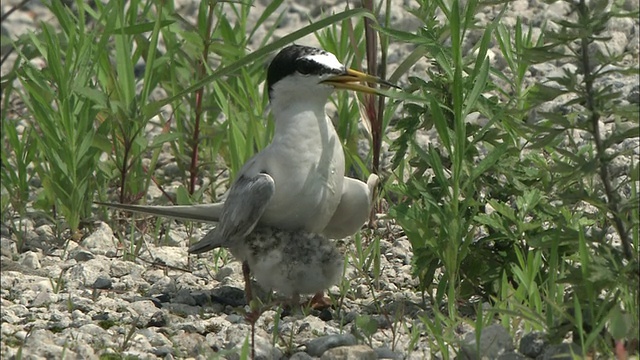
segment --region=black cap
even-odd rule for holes
[[[269,66],[267,74],[267,87],[270,99],[273,85],[282,79],[296,72],[305,75],[339,74],[345,70],[343,69],[340,71],[317,62],[310,59],[306,56],[328,54],[326,51],[313,47],[298,45],[294,44],[282,49],[274,58]]]

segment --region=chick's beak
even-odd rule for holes
[[[375,76],[370,75],[351,69],[347,69],[345,73],[330,77],[322,81],[322,83],[331,85],[339,89],[344,89],[373,94],[384,95],[376,88],[361,84],[362,83],[373,83],[385,85],[391,87],[399,88],[399,87],[387,81]]]

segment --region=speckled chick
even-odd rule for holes
[[[299,301],[299,295],[320,293],[340,281],[343,272],[344,256],[329,239],[322,235],[303,231],[289,231],[268,227],[262,227],[258,226],[242,240],[218,245],[229,249],[236,258],[248,264],[251,273],[261,288],[273,290],[295,302]]]

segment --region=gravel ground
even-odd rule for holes
[[[201,238],[208,230],[190,228],[181,223],[168,221],[164,245],[156,246],[151,235],[134,234],[135,241],[143,240],[145,245],[136,261],[124,260],[122,244],[129,245],[129,239],[117,239],[108,224],[96,223],[93,232],[80,241],[63,244],[46,218],[34,216],[26,219],[15,219],[13,224],[2,224],[0,246],[2,258],[0,356],[4,358],[76,358],[89,359],[111,354],[143,358],[208,358],[222,354],[225,358],[236,359],[250,332],[250,326],[242,317],[245,308],[241,265],[235,261],[219,262],[213,271],[212,253],[200,258],[186,254],[189,237]],[[380,235],[382,274],[373,288],[370,283],[371,276],[363,276],[351,260],[343,284],[353,290],[336,309],[291,314],[281,317],[271,306],[258,320],[255,331],[257,357],[263,359],[377,359],[428,359],[433,357],[428,346],[428,334],[417,318],[431,315],[430,305],[424,302],[411,275],[411,245],[398,227],[381,217],[379,230],[363,230],[364,240]],[[487,357],[505,359],[549,358],[558,353],[581,350],[574,344],[547,345],[540,333],[518,334],[516,340],[500,325],[484,328],[480,341]],[[569,8],[563,3],[545,4],[541,1],[512,1],[502,21],[506,24],[515,24],[516,16],[520,16],[539,27],[542,21],[565,16]],[[344,10],[343,2],[330,0],[319,3],[312,1],[286,2],[286,22],[274,32],[277,38],[307,24],[306,16]],[[626,55],[625,62],[638,65],[638,20],[613,18],[608,28],[612,40],[608,42],[609,51]],[[14,37],[36,28],[39,21],[50,21],[52,17],[38,1],[32,1],[27,7],[12,14],[2,24],[2,34]],[[623,102],[640,104],[640,89],[637,76],[607,78],[623,95]],[[409,1],[397,1],[392,8],[392,27],[412,31],[420,25],[403,7],[412,5]],[[526,81],[534,83],[559,74],[570,64],[554,63],[533,66]],[[471,327],[460,326],[460,346],[455,349],[461,358],[475,358],[476,337]],[[389,57],[392,67],[403,59],[409,48],[403,44],[391,44]],[[175,5],[185,17],[192,19],[197,9],[195,2],[181,0]],[[27,251],[18,254],[15,234],[10,230],[23,228]],[[490,52],[493,65],[500,70],[506,66],[496,45]],[[490,8],[478,17],[481,23],[491,21],[499,10]],[[369,334],[362,332],[363,315],[367,315],[375,330]],[[639,145],[637,139],[621,146],[632,149],[637,162]],[[257,18],[267,1],[259,0],[251,15]],[[348,252],[353,252],[355,246],[350,238],[339,243]],[[2,2],[3,14],[19,1]],[[638,10],[637,0],[627,0],[625,7]],[[341,289],[335,286],[328,291],[338,300]],[[298,42],[318,46],[312,36]],[[420,141],[429,142],[433,136],[425,133]],[[418,64],[413,71],[420,72],[426,64]],[[274,347],[274,333],[282,335]],[[559,104],[548,104],[551,110]],[[274,24],[267,21],[265,29]]]

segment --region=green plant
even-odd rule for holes
[[[95,71],[96,63],[92,61],[94,55],[104,50],[94,44],[95,39],[106,42],[107,36],[90,32],[84,25],[84,11],[79,11],[77,18],[59,2],[53,2],[50,8],[60,22],[63,32],[57,33],[49,24],[44,24],[41,35],[29,34],[29,45],[34,51],[21,51],[22,56],[42,56],[46,62],[46,67],[40,70],[23,58],[23,64],[17,71],[17,77],[25,90],[19,92],[30,114],[38,152],[33,156],[36,171],[43,184],[42,209],[59,209],[74,234],[79,229],[80,221],[91,214],[91,205],[86,199],[90,198],[97,185],[92,173],[96,166],[100,153],[93,143],[94,135],[102,130],[93,126],[98,112],[96,106],[104,100],[104,96],[94,89],[95,82],[92,76]]]
[[[607,83],[609,76],[638,74],[638,67],[617,66],[624,55],[594,51],[606,38],[606,23],[614,17],[638,16],[620,10],[604,1],[570,3],[573,17],[556,21],[558,31],[546,30],[537,38],[519,20],[511,30],[500,24],[500,16],[483,28],[479,42],[466,54],[461,53],[463,35],[475,26],[473,15],[479,2],[422,2],[414,14],[425,22],[416,35],[387,28],[382,30],[395,38],[415,44],[417,57],[427,54],[434,64],[424,78],[410,78],[413,93],[405,107],[407,115],[397,123],[402,133],[394,144],[396,176],[399,183],[394,189],[406,199],[392,208],[392,214],[403,227],[413,246],[415,274],[435,304],[446,303],[451,322],[458,317],[456,302],[476,294],[493,305],[492,310],[508,328],[523,323],[526,329],[546,329],[552,340],[562,339],[571,330],[575,342],[585,349],[606,353],[612,351],[607,322],[614,318],[620,326],[616,340],[632,328],[619,319],[620,313],[635,319],[638,306],[637,246],[638,232],[637,160],[626,150],[619,151],[616,145],[638,136],[638,107],[619,105],[620,95]],[[527,69],[533,64],[560,59],[576,65],[544,83],[528,84],[524,80]],[[506,72],[492,69],[486,57],[489,39],[496,38],[507,66]],[[418,130],[436,131],[438,143],[423,147],[413,138]],[[620,178],[611,177],[615,159],[629,155],[633,162]],[[552,111],[542,112],[540,106],[561,96],[562,104]],[[425,323],[434,333],[442,334],[441,322],[424,318]],[[439,349],[444,349],[450,337],[435,335]],[[622,244],[616,247],[605,235],[612,231]],[[602,129],[606,122],[615,124],[610,135],[603,135]],[[576,141],[576,133],[590,134],[586,141]],[[451,46],[442,46],[442,39],[451,37]],[[470,122],[472,113],[486,121]],[[491,78],[507,85],[500,87],[492,85]],[[447,21],[436,20],[439,11]]]
[[[488,118],[496,118],[489,101],[479,95],[486,91],[489,69],[489,61],[485,56],[493,27],[486,28],[478,47],[477,62],[472,63],[470,58],[463,58],[461,44],[466,30],[473,24],[476,2],[469,2],[462,9],[455,0],[450,7],[440,2],[425,4],[417,11],[417,16],[427,21],[420,35],[411,35],[389,30],[389,34],[427,48],[435,60],[437,72],[430,73],[431,84],[426,83],[420,78],[412,78],[414,89],[419,91],[421,102],[407,106],[409,116],[399,122],[398,126],[404,133],[395,145],[398,152],[393,165],[398,165],[406,149],[410,146],[417,156],[411,161],[416,165],[412,175],[405,184],[399,184],[396,190],[408,196],[409,201],[394,208],[393,213],[411,240],[415,257],[417,274],[425,288],[433,281],[436,269],[443,265],[443,275],[439,280],[436,297],[438,303],[447,295],[450,316],[456,316],[455,300],[460,294],[461,286],[476,288],[484,285],[464,274],[472,268],[464,266],[466,261],[472,261],[477,257],[478,262],[486,260],[486,250],[482,253],[470,251],[476,231],[471,214],[477,213],[481,204],[476,200],[484,185],[481,177],[496,165],[498,161],[509,150],[505,144],[497,144],[497,136],[490,133],[488,125],[480,129],[466,124],[465,120],[470,113],[476,111],[484,112]],[[428,149],[423,149],[410,139],[418,127],[432,127],[436,127],[442,150],[430,145]],[[442,10],[448,18],[444,25],[434,21],[436,8]],[[452,42],[450,50],[441,45],[440,37],[450,33]],[[478,142],[486,146],[487,156],[478,161]],[[433,176],[424,176],[427,169],[431,169]],[[481,272],[491,271],[495,266],[483,268]]]
[[[357,337],[367,342],[369,346],[373,346],[372,343],[372,336],[376,333],[378,329],[378,325],[377,321],[368,315],[358,315],[355,320],[353,329],[352,330]]]

